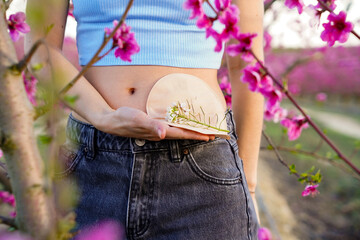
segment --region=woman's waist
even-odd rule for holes
[[[224,107],[224,112],[226,109],[226,104],[217,80],[217,69],[201,69],[181,68],[162,66],[112,66],[108,67],[91,67],[85,76],[88,80],[100,94],[113,110],[125,106],[135,108],[147,113],[146,106],[149,94],[158,80],[172,73],[182,73],[192,75],[203,80],[218,97],[219,100]],[[77,114],[73,113],[74,117],[80,120],[88,123],[87,121]],[[173,88],[168,91],[177,91]],[[195,91],[197,86],[194,86]]]

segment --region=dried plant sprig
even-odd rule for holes
[[[211,128],[222,132],[229,132],[229,130],[225,129],[221,129],[220,127],[223,120],[220,122],[219,126],[216,126],[217,123],[219,118],[217,114],[216,115],[216,121],[215,126],[211,125],[211,118],[209,115],[208,120],[209,118],[209,123],[208,125],[205,121],[205,116],[206,114],[202,107],[200,107],[201,111],[203,115],[203,123],[201,120],[201,113],[195,114],[193,105],[189,103],[189,101],[185,102],[179,103],[181,102],[173,102],[167,109],[165,120],[169,122],[180,124],[184,124],[195,127],[199,127],[197,125],[201,125],[201,126],[205,127],[205,129]],[[197,119],[196,115],[198,115],[200,119]],[[195,123],[196,125],[195,126],[190,123]]]

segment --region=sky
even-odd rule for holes
[[[285,7],[283,1],[279,1],[274,3],[271,10],[266,12],[264,18],[264,28],[271,34],[272,38],[271,46],[275,48],[279,47],[290,48],[324,47],[327,44],[320,39],[320,35],[323,29],[321,25],[322,23],[326,22],[326,15],[322,16],[322,20],[320,26],[318,28],[309,26],[311,18],[305,10],[300,16],[296,9],[289,9]],[[360,0],[336,0],[337,7],[335,11],[337,13],[344,9],[347,13],[347,21],[351,21],[354,25],[354,30],[360,35]],[[25,11],[26,0],[14,0],[8,12],[10,14],[19,11]],[[75,38],[76,34],[76,22],[73,18],[69,17],[65,34]],[[350,35],[348,41],[342,44],[338,43],[334,45],[335,47],[340,45],[345,46],[360,46],[360,40],[351,34]],[[305,5],[316,4],[316,0],[303,0]],[[351,3],[352,5],[349,11],[345,9]]]

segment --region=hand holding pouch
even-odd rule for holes
[[[206,82],[195,76],[181,73],[175,73],[173,74],[168,74],[157,81],[151,90],[147,99],[146,108],[147,114],[151,117],[166,122],[168,125],[182,128],[206,134],[213,135],[224,138],[229,138],[227,129],[227,125],[225,117],[224,106],[219,98]],[[172,107],[174,103],[185,103],[190,109],[190,121],[186,120],[181,123],[170,122],[166,120],[167,112],[168,107]]]

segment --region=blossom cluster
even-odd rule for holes
[[[167,111],[165,120],[169,122],[176,123],[180,124],[185,122],[186,118],[190,119],[190,109],[188,105],[189,104],[183,103],[185,102],[179,103],[174,102],[170,105],[172,106],[167,107]]]
[[[236,39],[238,43],[229,45],[225,51],[231,56],[236,56],[240,54],[244,61],[251,62],[255,59],[251,50],[252,40],[258,35],[255,33],[240,33],[237,25],[239,12],[238,8],[234,5],[232,5],[230,0],[214,0],[214,8],[208,1],[196,0],[187,0],[184,4],[184,8],[192,10],[191,19],[198,17],[197,22],[197,27],[206,29],[206,37],[210,36],[214,37],[217,42],[217,46],[215,47],[215,51],[221,51],[222,42],[228,41],[230,37]],[[309,127],[304,117],[298,116],[287,119],[287,110],[280,107],[280,103],[283,97],[283,92],[278,88],[274,86],[273,81],[269,76],[266,69],[263,69],[262,62],[257,61],[255,65],[249,65],[243,70],[243,74],[240,80],[249,84],[249,90],[261,93],[266,99],[264,117],[267,121],[272,119],[275,122],[280,122],[284,126],[288,128],[288,132],[289,140],[294,140],[298,138],[303,128]],[[202,7],[203,2],[207,2],[217,13],[217,17],[213,18],[206,16]],[[226,26],[221,33],[217,33],[212,27],[214,20],[218,20]],[[227,99],[232,95],[225,91],[231,92],[229,84],[224,81],[220,86],[226,93]],[[299,4],[302,6],[300,1],[291,1],[292,6]],[[227,100],[227,106],[231,105],[231,100]],[[291,4],[288,0],[285,4]]]
[[[317,5],[310,5],[306,7],[307,11],[312,17],[313,26],[319,25],[321,16],[325,11],[329,11],[330,13],[327,18],[328,22],[321,25],[325,27],[320,36],[323,41],[327,42],[329,47],[333,46],[336,41],[342,43],[346,42],[348,38],[350,33],[353,29],[353,24],[346,21],[346,14],[344,11],[340,11],[337,15],[334,11],[336,7],[335,0],[318,0]],[[297,8],[300,15],[305,7],[305,6],[302,0],[285,0],[285,5],[289,8]]]
[[[318,184],[312,185],[313,184],[308,184],[305,188],[303,192],[302,191],[302,196],[304,197],[309,195],[314,196],[320,192],[317,189],[318,185],[319,186]]]
[[[0,201],[3,203],[5,203],[9,205],[14,208],[15,208],[16,204],[14,195],[9,193],[10,192],[4,191],[0,191]],[[10,214],[11,217],[15,217],[16,215],[16,211],[14,210],[15,211],[11,211]]]
[[[121,24],[121,25],[116,31],[112,39],[113,39],[113,44],[111,50],[115,48],[115,57],[120,58],[124,61],[132,62],[131,57],[131,56],[136,53],[140,52],[140,48],[135,38],[135,34],[132,32],[130,32],[131,28],[132,27],[128,26],[124,23]],[[105,28],[105,33],[108,35],[112,34],[111,33],[119,23],[116,19],[113,22],[113,28]]]
[[[224,42],[228,41],[231,37],[236,38],[239,34],[239,28],[237,25],[239,18],[239,9],[235,5],[231,4],[231,0],[214,0],[214,6],[210,5],[210,3],[206,0],[186,0],[183,6],[184,8],[192,11],[190,19],[198,18],[196,24],[200,29],[204,28],[206,32],[206,38],[213,37],[217,43],[214,50],[219,53],[222,49],[223,43]],[[216,13],[216,17],[210,17],[206,15],[203,6],[205,2],[211,6]],[[217,20],[225,26],[221,33],[217,32],[213,27],[213,23]]]
[[[244,72],[241,78],[241,81],[248,83],[249,89],[254,92],[258,92],[262,94],[266,99],[265,104],[264,119],[269,121],[272,120],[275,122],[279,122],[288,129],[288,137],[290,141],[297,139],[300,135],[303,128],[307,128],[308,124],[304,116],[295,116],[291,118],[289,116],[288,111],[280,106],[280,103],[284,96],[283,92],[279,88],[275,87],[271,78],[263,71],[261,66],[259,62],[254,65],[249,65],[242,71]]]
[[[22,75],[25,88],[27,95],[28,98],[31,103],[35,106],[37,105],[36,100],[36,88],[38,81],[34,76],[30,74],[25,74],[23,71]]]
[[[258,231],[258,240],[270,240],[272,239],[272,235],[269,229],[268,229],[264,227],[260,227]]]
[[[227,107],[231,107],[232,101],[231,95],[232,93],[231,85],[229,81],[227,76],[225,75],[221,77],[221,81],[219,85],[224,94],[225,99]]]
[[[10,15],[8,21],[7,20],[8,26],[8,28],[11,39],[15,42],[19,40],[20,36],[20,34],[19,32],[23,33],[27,33],[30,31],[30,27],[29,26],[25,21],[26,18],[25,13],[21,12],[16,12],[18,13],[12,14]]]

